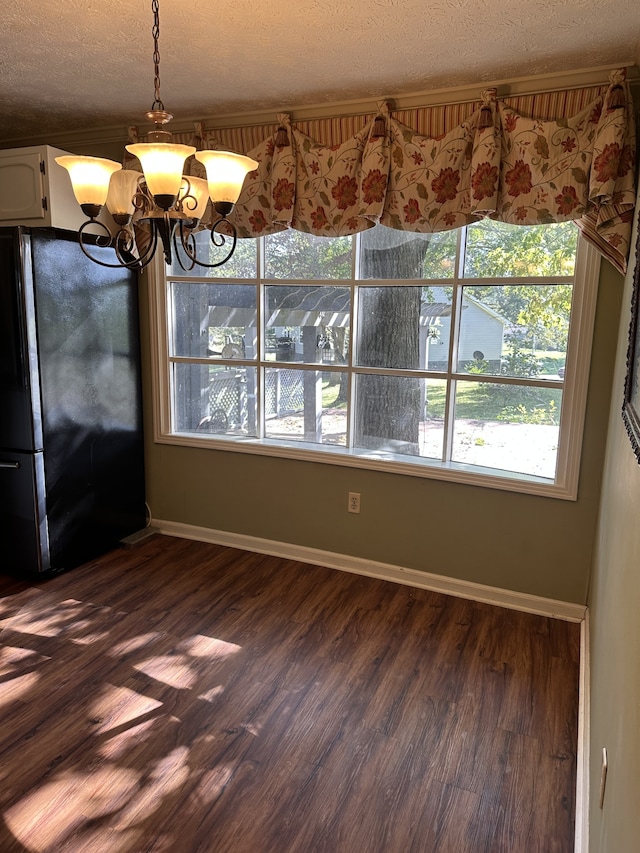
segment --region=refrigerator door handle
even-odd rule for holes
[[[16,461],[11,461],[9,462],[0,462],[0,469],[20,469],[20,462]]]

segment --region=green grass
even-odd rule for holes
[[[346,402],[335,404],[340,390],[340,382],[338,378],[338,382],[331,382],[327,380],[323,380],[322,395],[322,405],[323,409],[335,407],[342,408],[346,408]]]
[[[561,393],[558,389],[544,388],[525,388],[487,383],[467,382],[459,381],[457,388],[456,413],[457,418],[472,420],[496,420],[507,419],[504,410],[524,406],[526,412],[533,413],[541,409],[549,413],[553,401],[558,415],[561,402]],[[431,418],[440,419],[444,418],[445,397],[445,386],[443,382],[435,381],[427,384],[427,412]],[[323,380],[322,401],[323,409],[335,407],[340,388],[340,383]],[[346,408],[346,402],[336,404],[340,408]]]
[[[474,420],[499,420],[504,408],[524,405],[527,411],[531,412],[536,409],[549,410],[552,400],[559,411],[562,392],[556,389],[536,388],[519,388],[511,386],[483,383],[459,382],[457,387],[456,416],[463,419]],[[444,418],[445,386],[439,383],[429,383],[427,393],[428,402],[427,411],[432,418]]]
[[[541,373],[547,375],[547,374],[556,375],[559,368],[565,367],[566,357],[565,353],[544,352],[546,353],[538,353],[538,359],[541,365]]]

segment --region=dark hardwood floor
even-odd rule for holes
[[[516,853],[568,853],[573,850],[577,726],[579,626],[287,560],[158,535],[139,547],[119,551],[41,584],[0,579],[0,852],[5,853],[148,853]]]

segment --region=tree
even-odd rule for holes
[[[359,363],[366,367],[414,369],[419,367],[420,310],[422,294],[422,286],[386,286],[360,289],[360,315],[358,346]],[[404,454],[419,455],[419,429],[421,413],[420,381],[416,378],[363,374],[358,377],[358,400],[356,414],[356,444],[361,447],[378,448],[381,442]],[[361,257],[361,278],[408,280],[421,278],[424,261],[429,242],[422,234],[410,239],[400,239],[392,233],[373,241],[364,236]]]
[[[483,221],[467,228],[465,263],[465,276],[470,277],[505,277],[518,278],[568,276],[573,274],[578,228],[571,222],[532,227],[510,226],[490,220]],[[495,310],[515,326],[520,326],[521,335],[531,348],[563,350],[565,346],[571,308],[572,288],[567,284],[514,284],[512,285],[476,285],[466,288],[467,293]]]
[[[292,229],[265,238],[265,277],[286,280],[304,280],[349,279],[351,275],[352,238],[348,236],[329,239],[322,237],[317,237]]]
[[[465,292],[469,295],[497,312],[511,324],[512,328],[519,327],[519,333],[531,349],[563,350],[566,345],[572,298],[572,285],[559,283],[555,284],[474,285],[465,287]]]
[[[576,226],[571,222],[526,227],[506,224],[486,219],[467,227],[465,259],[465,276],[470,277],[505,277],[560,276],[572,275],[578,234]]]

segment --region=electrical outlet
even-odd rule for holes
[[[360,493],[356,493],[350,492],[348,495],[348,511],[352,513],[360,513]]]

